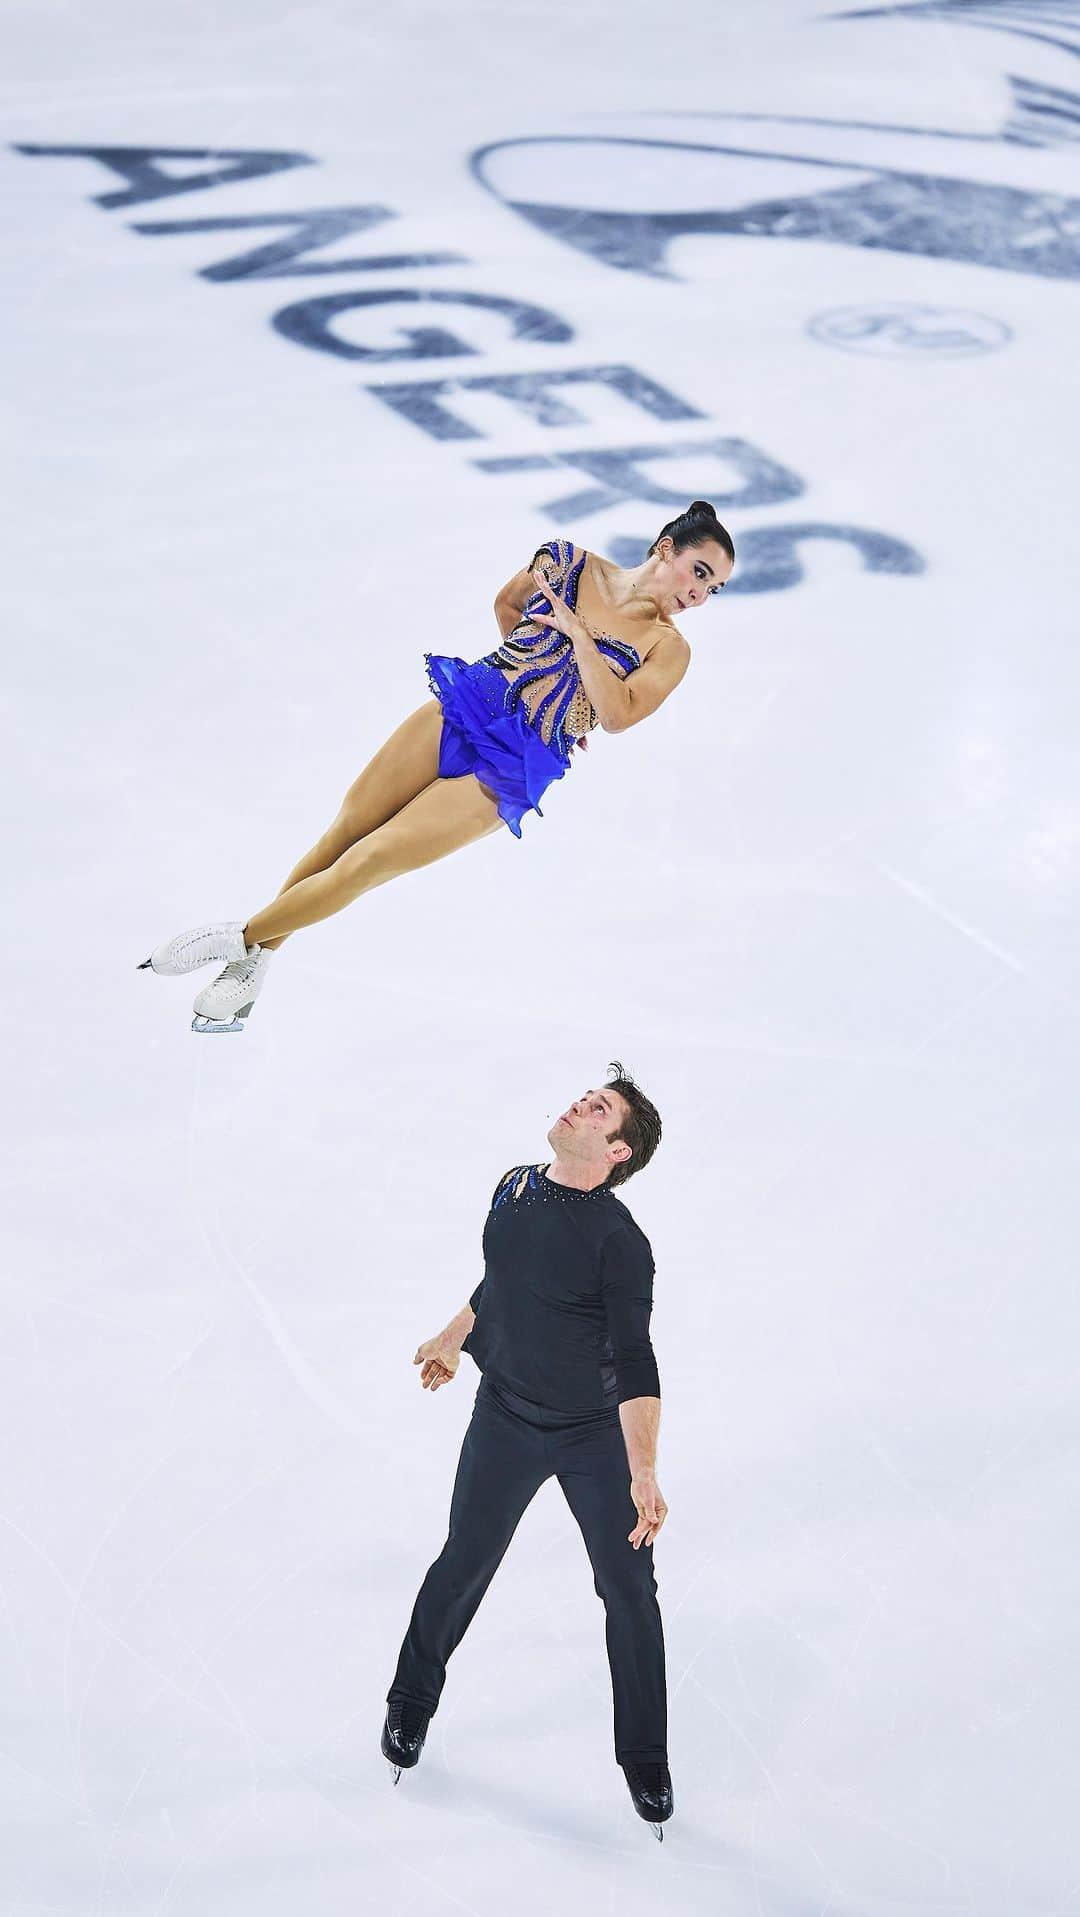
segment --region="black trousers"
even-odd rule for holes
[[[616,1761],[666,1761],[666,1689],[663,1635],[650,1545],[635,1549],[626,1541],[638,1518],[629,1490],[629,1468],[616,1406],[583,1413],[558,1411],[527,1401],[485,1374],[479,1387],[456,1471],[447,1542],[427,1573],[414,1607],[387,1700],[409,1700],[432,1714],[438,1705],[450,1656],[465,1633],[527,1507],[542,1483],[555,1474],[581,1530],[606,1614],[606,1641],[613,1688]]]

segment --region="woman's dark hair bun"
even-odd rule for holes
[[[667,536],[671,537],[676,552],[691,546],[700,546],[711,540],[717,542],[734,563],[735,547],[730,534],[717,518],[714,506],[706,500],[695,500],[678,516],[663,527],[649,549],[649,554],[654,553],[661,540]]]

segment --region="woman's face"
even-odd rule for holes
[[[699,546],[688,546],[677,552],[669,535],[660,542],[657,555],[662,560],[662,568],[657,581],[665,611],[669,617],[701,605],[721,591],[733,569],[733,562],[717,541],[709,540]]]

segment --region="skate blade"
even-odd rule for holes
[[[663,1826],[658,1824],[651,1824],[650,1827],[657,1840],[662,1843],[664,1840],[664,1835]]]
[[[402,1772],[401,1768],[394,1766],[394,1772],[393,1783],[395,1787],[399,1784],[401,1778]]]
[[[243,1008],[230,1020],[215,1020],[203,1015],[196,1015],[192,1022],[192,1031],[201,1034],[224,1034],[244,1031],[244,1022],[252,1009],[253,1002]]]
[[[152,969],[152,958],[147,958],[146,960],[138,964],[136,969]]]

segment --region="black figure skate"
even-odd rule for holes
[[[423,1748],[430,1717],[421,1707],[405,1701],[391,1700],[388,1705],[381,1741],[382,1753],[394,1768],[394,1785],[398,1784],[402,1770],[416,1767]]]
[[[638,1763],[629,1761],[622,1766],[635,1809],[642,1818],[649,1823],[658,1841],[663,1841],[663,1824],[673,1815],[674,1801],[670,1772],[666,1763],[648,1762]]]

